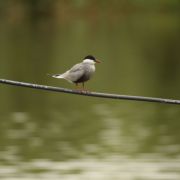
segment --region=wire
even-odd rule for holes
[[[47,91],[52,91],[66,93],[79,95],[95,97],[101,98],[105,98],[123,100],[130,100],[139,101],[152,102],[161,103],[172,104],[176,104],[180,105],[180,100],[168,99],[151,97],[137,96],[126,95],[112,94],[108,93],[92,92],[83,91],[67,89],[65,88],[51,86],[36,84],[29,83],[25,82],[22,82],[10,80],[4,79],[0,79],[0,83],[5,84],[16,86],[26,87],[28,88],[39,89]]]

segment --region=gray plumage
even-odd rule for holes
[[[57,78],[64,79],[72,83],[77,83],[75,84],[81,83],[85,83],[83,82],[90,80],[95,71],[95,63],[98,62],[100,62],[93,57],[94,56],[88,55],[90,56],[86,56],[82,62],[73,66],[71,69],[62,74],[57,74],[52,76],[52,77]]]

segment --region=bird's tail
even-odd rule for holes
[[[46,75],[54,78],[63,78],[62,75],[63,74],[48,74]]]

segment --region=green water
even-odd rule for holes
[[[176,180],[180,179],[180,109],[179,105],[173,105],[117,100],[103,99],[43,91],[10,86],[0,84],[0,179],[99,179],[147,180],[151,179]],[[88,1],[71,1],[75,4],[59,1],[54,5],[49,6],[45,0],[45,5],[29,14],[20,1],[13,4],[10,0],[9,3],[0,3],[1,7],[0,21],[1,25],[0,32],[0,78],[70,88],[75,88],[74,85],[62,80],[50,78],[45,74],[62,73],[76,63],[80,62],[86,55],[92,54],[103,62],[97,65],[94,77],[85,85],[89,90],[101,92],[180,99],[180,70],[179,37],[180,27],[179,2],[174,5],[165,0],[163,5],[154,2],[144,3],[130,1],[126,4],[121,1],[111,1],[100,1],[93,4]]]

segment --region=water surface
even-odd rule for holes
[[[180,106],[173,105],[117,100],[103,99],[65,94],[9,86],[1,84],[0,89],[0,179],[24,179],[105,179],[148,180],[153,179],[162,180],[180,180],[180,120]],[[74,85],[62,80],[52,79],[46,76],[47,73],[62,73],[74,64],[81,61],[86,54],[93,54],[103,62],[97,65],[96,75],[85,85],[89,90],[103,92],[180,99],[179,93],[180,89],[179,32],[180,28],[178,7],[171,4],[138,4],[131,3],[126,10],[126,5],[118,6],[106,3],[100,3],[92,6],[78,2],[76,6],[58,2],[53,10],[45,9],[42,14],[27,14],[27,9],[22,11],[24,6],[20,3],[5,6],[6,11],[0,15],[1,26],[0,33],[1,40],[0,44],[1,58],[0,74],[1,78],[37,83],[69,88],[74,88]],[[46,5],[42,7],[52,7]]]

